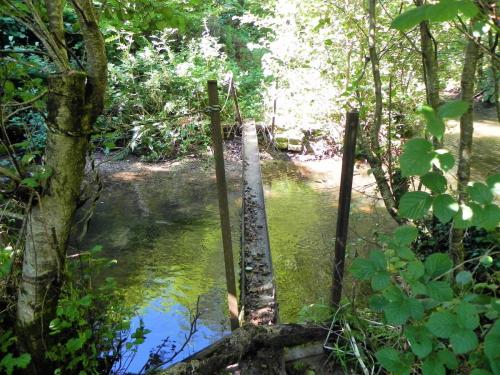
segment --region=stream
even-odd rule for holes
[[[136,353],[124,358],[130,373],[139,372],[151,353],[168,337],[169,348],[173,342],[180,347],[189,331],[191,317],[197,305],[201,314],[197,326],[198,330],[185,349],[174,361],[178,361],[230,333],[226,305],[225,278],[214,169],[211,162],[195,159],[150,165],[130,159],[106,164],[101,168],[105,186],[81,248],[86,249],[98,244],[104,246],[102,255],[118,262],[105,274],[115,278],[122,293],[126,306],[138,306],[139,316],[132,317],[132,330],[142,322],[150,332]],[[299,162],[269,160],[261,162],[272,255],[276,281],[280,320],[284,322],[296,322],[303,307],[307,304],[328,302],[331,282],[331,255],[333,251],[341,161],[337,159]],[[357,254],[366,252],[375,246],[370,242],[375,233],[391,230],[395,225],[380,201],[375,198],[374,183],[366,165],[358,164],[355,172],[349,231],[348,262]],[[241,196],[241,165],[234,161],[226,161],[226,170],[235,261],[239,259]],[[478,131],[479,144],[488,148],[477,157],[473,176],[484,178],[485,170],[491,173],[498,172],[500,137],[498,123],[485,123],[484,132],[493,131],[485,135]],[[344,294],[361,293],[346,275]]]

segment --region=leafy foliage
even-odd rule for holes
[[[428,256],[423,263],[412,253],[411,257],[401,256],[401,246],[408,246],[409,242],[417,238],[416,233],[408,226],[397,229],[385,243],[384,252],[372,251],[368,259],[355,259],[350,270],[356,279],[372,281],[372,288],[376,294],[370,299],[373,310],[383,312],[386,324],[402,326],[404,335],[409,343],[414,356],[401,353],[392,348],[380,349],[375,355],[384,368],[393,373],[402,374],[410,373],[415,365],[420,366],[424,374],[444,373],[444,368],[453,369],[457,367],[459,355],[470,355],[469,360],[473,363],[486,363],[490,370],[494,372],[495,362],[490,359],[484,361],[480,359],[492,356],[492,345],[499,345],[495,334],[498,323],[498,310],[495,306],[497,300],[495,296],[481,295],[473,292],[472,275],[466,271],[458,273],[454,281],[452,277],[453,263],[446,253],[436,253]],[[477,330],[481,323],[481,331],[488,331],[488,342],[484,341],[484,351],[480,345]],[[385,274],[387,279],[384,283],[377,283],[380,274]],[[406,235],[411,231],[415,233],[412,238]],[[479,320],[481,315],[488,318]],[[497,322],[492,324],[490,318]]]
[[[492,348],[500,344],[496,335],[498,324],[497,296],[479,292],[473,274],[469,271],[459,271],[453,279],[454,264],[447,253],[433,253],[422,262],[409,247],[417,238],[418,232],[413,226],[404,226],[397,229],[392,236],[384,239],[384,251],[373,250],[367,259],[356,258],[350,270],[356,279],[370,281],[374,294],[370,300],[372,309],[383,313],[385,321],[388,325],[402,326],[404,335],[410,346],[413,354],[399,352],[395,349],[386,347],[376,352],[377,361],[388,371],[395,374],[408,374],[416,367],[420,368],[423,374],[446,374],[446,369],[455,370],[458,366],[460,356],[466,356],[469,366],[485,373],[497,373],[496,355]],[[445,224],[452,219],[454,227],[463,228],[476,227],[491,231],[497,227],[500,221],[499,207],[494,201],[497,190],[498,176],[490,176],[485,183],[472,181],[467,189],[469,201],[461,205],[447,192],[448,184],[444,172],[452,167],[452,163],[441,158],[448,153],[435,149],[426,139],[411,139],[406,145],[400,160],[403,174],[410,176],[418,176],[422,184],[431,192],[413,191],[405,193],[400,200],[399,212],[402,217],[414,220],[422,220],[432,207],[433,214]],[[463,102],[456,101],[443,104],[437,114],[429,107],[420,110],[426,120],[428,131],[435,136],[442,137],[441,126],[435,126],[444,122],[444,118],[452,118],[462,115],[468,108]],[[492,267],[492,257],[482,256],[474,260],[486,267]],[[486,336],[479,335],[479,332],[488,332]]]
[[[402,173],[406,176],[419,176],[423,185],[429,189],[430,193],[423,191],[415,191],[406,193],[401,199],[399,210],[401,216],[410,219],[416,220],[423,219],[431,207],[435,216],[444,223],[453,220],[454,226],[458,228],[463,228],[473,226],[490,230],[495,229],[500,221],[500,209],[494,202],[494,198],[497,193],[496,183],[498,176],[490,176],[485,183],[477,182],[471,182],[468,188],[469,201],[460,205],[451,195],[447,194],[448,184],[443,173],[451,169],[454,163],[448,151],[440,149],[436,151],[430,142],[420,137],[407,142],[400,160]],[[468,108],[461,100],[442,104],[436,116],[430,107],[426,109],[427,129],[437,137],[438,133],[433,133],[435,118],[439,118],[442,122],[446,118],[452,118],[462,115]],[[432,167],[441,172],[431,171]]]
[[[150,332],[141,324],[134,332],[130,332],[130,317],[134,315],[134,310],[123,306],[120,295],[115,282],[112,278],[106,278],[105,283],[101,286],[94,288],[89,287],[91,280],[117,262],[97,257],[102,247],[96,246],[88,252],[80,262],[86,265],[82,274],[82,265],[70,264],[71,282],[67,283],[59,300],[56,312],[56,318],[51,321],[49,327],[51,336],[54,341],[46,355],[57,367],[56,374],[75,373],[97,374],[110,371],[118,359],[122,357],[127,350],[136,351],[139,344],[143,343],[145,335]],[[127,341],[126,347],[122,344]]]

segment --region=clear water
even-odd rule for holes
[[[214,172],[211,163],[196,161],[186,161],[169,167],[141,165],[135,162],[125,163],[106,170],[105,188],[86,237],[84,246],[103,245],[105,256],[117,260],[117,265],[106,275],[115,277],[122,292],[126,304],[139,307],[140,317],[133,318],[133,328],[139,325],[140,318],[151,331],[137,353],[130,359],[129,373],[139,372],[151,352],[167,337],[180,345],[189,329],[190,316],[198,301],[201,313],[197,332],[185,351],[175,359],[179,361],[229,333],[229,328],[226,310],[224,269]],[[281,322],[297,321],[302,306],[329,300],[332,254],[334,241],[341,162],[337,161],[294,163],[282,161],[266,161],[262,168],[268,220]],[[349,232],[348,260],[372,248],[375,233],[390,230],[394,224],[381,205],[370,197],[374,195],[372,178],[368,175],[366,166],[361,166],[355,173]],[[500,125],[489,117],[476,122],[472,179],[483,179],[490,174],[499,172],[500,138]],[[239,259],[240,219],[241,200],[240,167],[230,162],[227,166],[230,209],[235,259]],[[344,293],[349,296],[362,293],[347,277]],[[450,124],[450,132],[445,142],[451,146],[457,143],[456,125]]]
[[[190,315],[199,299],[201,317],[198,323],[198,331],[187,348],[176,360],[180,360],[229,333],[226,309],[224,268],[214,173],[211,165],[197,161],[187,161],[171,168],[144,166],[135,171],[137,164],[132,163],[106,173],[107,182],[85,241],[87,246],[101,244],[104,248],[104,255],[119,262],[107,275],[116,278],[126,304],[139,307],[140,316],[133,319],[133,328],[138,327],[141,318],[151,332],[130,361],[129,371],[133,373],[140,370],[151,352],[167,337],[181,346],[190,325]],[[286,322],[296,321],[302,306],[329,300],[332,254],[334,241],[341,162],[313,162],[298,164],[282,161],[269,161],[264,163],[262,169],[272,253],[281,321]],[[373,199],[354,191],[352,202],[348,255],[351,260],[356,253],[368,250],[375,232],[390,228],[394,225],[382,206],[374,204]],[[239,239],[241,199],[239,166],[233,164],[228,167],[229,197],[235,259],[239,259]],[[364,166],[356,171],[355,190],[365,189],[372,181]],[[347,279],[345,293],[351,295],[357,292]]]

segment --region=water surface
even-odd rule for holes
[[[214,172],[210,163],[193,160],[166,166],[148,166],[134,161],[121,163],[103,171],[107,182],[85,240],[85,246],[99,244],[104,247],[104,256],[117,260],[117,265],[105,275],[115,277],[124,296],[126,304],[139,307],[140,318],[151,332],[133,359],[128,371],[138,372],[149,355],[167,336],[179,345],[183,343],[185,334],[189,331],[191,316],[198,301],[201,314],[196,335],[177,360],[201,349],[229,332],[226,310],[224,269]],[[340,161],[328,161],[297,164],[285,161],[269,161],[264,163],[262,169],[272,251],[281,321],[296,321],[300,310],[306,304],[328,301],[331,278],[331,256],[334,240]],[[354,191],[351,219],[350,257],[372,245],[362,239],[375,237],[373,231],[393,226],[392,222],[374,200]],[[229,198],[235,259],[239,259],[240,219],[241,204],[240,189],[240,165],[231,162],[228,166]],[[356,172],[355,185],[359,191],[373,183],[363,167]],[[133,319],[133,328],[139,325],[139,316]]]
[[[117,265],[106,275],[115,277],[127,305],[138,307],[140,317],[133,318],[133,327],[138,327],[140,318],[151,332],[137,354],[132,357],[128,371],[138,372],[152,351],[167,337],[180,346],[189,330],[191,316],[198,302],[201,314],[197,332],[186,349],[176,360],[184,358],[230,332],[226,310],[224,269],[214,172],[211,162],[192,160],[163,165],[146,165],[133,161],[116,163],[103,169],[106,184],[83,246],[103,245],[105,256],[117,260]],[[330,160],[300,163],[285,161],[265,161],[262,167],[270,240],[281,322],[297,321],[302,306],[329,300],[332,256],[335,232],[341,161]],[[385,232],[396,226],[376,197],[373,180],[365,165],[359,165],[355,172],[347,254],[349,260],[375,246],[374,239],[379,232]],[[483,179],[488,175],[499,171],[500,143],[500,128],[497,122],[482,118],[476,125],[472,178]],[[240,220],[241,202],[240,165],[233,162],[226,165],[235,260],[239,259]],[[452,122],[445,142],[453,149],[459,137]],[[361,293],[346,275],[344,294],[350,296]]]

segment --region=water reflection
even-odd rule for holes
[[[189,329],[190,311],[194,308],[199,296],[202,315],[198,323],[199,331],[191,342],[188,350],[176,359],[179,360],[223,336],[229,331],[226,309],[224,269],[215,182],[211,168],[202,168],[199,162],[192,161],[178,168],[162,170],[112,173],[85,240],[87,245],[96,244],[104,245],[104,256],[118,260],[117,266],[105,276],[115,277],[128,305],[138,306],[146,328],[152,330],[134,358],[128,371],[137,372],[147,359],[150,351],[155,349],[167,336],[181,345]],[[334,238],[340,162],[318,162],[296,165],[290,162],[272,161],[264,164],[262,169],[272,251],[281,321],[296,321],[299,311],[304,305],[329,299],[331,256]],[[378,203],[358,193],[354,193],[351,217],[349,258],[366,249],[367,243],[359,237],[373,238],[373,232],[393,224]],[[239,259],[239,216],[241,204],[239,168],[233,166],[229,174],[230,205],[235,259]],[[372,183],[371,177],[366,174],[366,168],[360,168],[355,179],[356,190]],[[133,320],[133,327],[139,326],[139,317]]]

